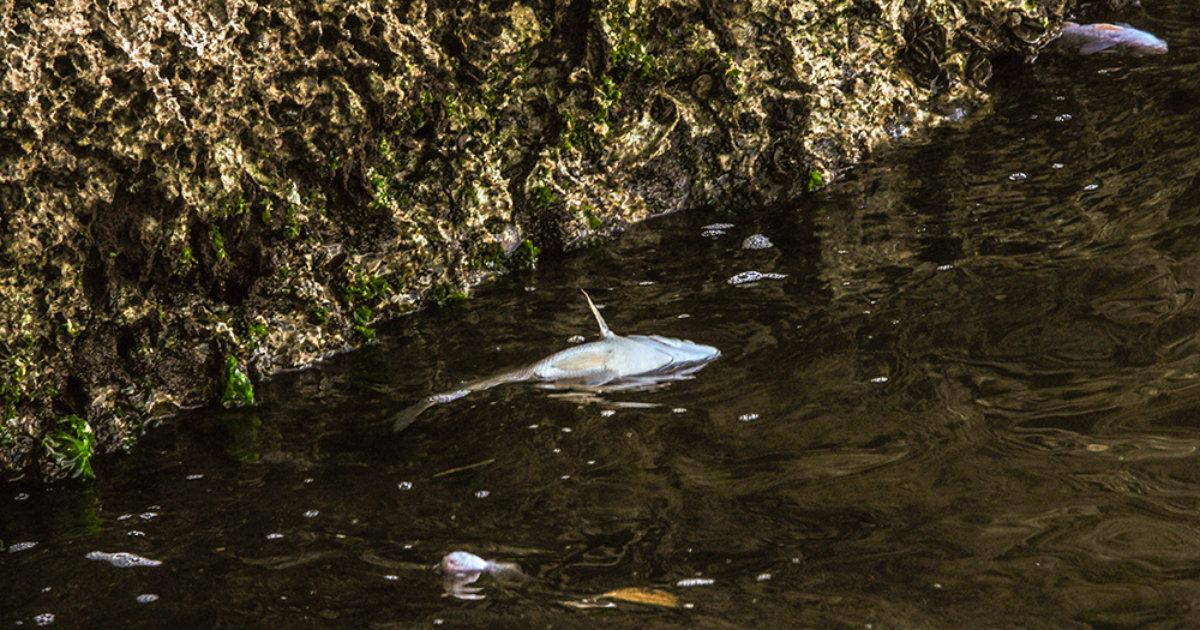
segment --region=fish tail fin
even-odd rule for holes
[[[581,291],[584,295],[592,312],[594,315],[599,325],[602,337],[611,337],[615,334],[610,330],[605,321],[585,290],[581,289]]]
[[[421,413],[433,405],[438,404],[436,400],[432,398],[426,398],[420,402],[410,406],[401,411],[393,425],[393,432],[398,432],[402,431],[414,422]]]

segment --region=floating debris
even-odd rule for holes
[[[734,224],[726,223],[714,223],[702,227],[701,235],[708,238],[724,235],[728,229],[735,227]]]
[[[755,282],[766,279],[782,279],[787,277],[787,275],[778,273],[762,272],[752,270],[742,272],[735,275],[728,279],[727,283],[734,286]]]
[[[747,250],[758,250],[767,249],[773,247],[773,243],[765,235],[759,234],[754,234],[743,240],[741,247]]]
[[[120,552],[110,553],[98,551],[93,551],[88,553],[85,557],[90,560],[94,560],[105,561],[118,568],[141,567],[152,567],[161,565],[162,561],[147,558],[134,554],[126,552]]]
[[[137,595],[136,601],[143,604],[148,603],[156,602],[159,598],[158,594],[148,593]]]
[[[676,586],[683,587],[708,586],[714,584],[715,580],[711,578],[690,578],[679,580],[676,584]]]
[[[485,460],[435,473],[432,477],[436,478],[464,471],[489,465],[495,462],[497,458],[490,458]]]
[[[45,626],[49,625],[53,623],[55,619],[55,614],[46,612],[39,614],[33,617],[34,623],[38,626]]]
[[[654,589],[632,588],[623,588],[607,592],[597,597],[645,605],[656,606],[668,608],[677,608],[681,605],[678,597],[665,591]]]
[[[1008,178],[1011,181],[1023,181],[1028,178],[1027,174],[1023,172],[1016,172],[1009,175]]]
[[[27,550],[36,547],[39,543],[35,541],[27,541],[15,543],[8,548],[8,553],[13,553]]]

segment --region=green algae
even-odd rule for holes
[[[79,416],[72,414],[59,418],[52,429],[41,440],[41,446],[54,469],[62,476],[89,478],[95,477],[91,465],[91,460],[95,452],[96,438],[91,426]]]
[[[249,378],[239,367],[237,358],[231,354],[226,357],[222,378],[223,390],[220,401],[225,408],[254,406],[253,386]]]

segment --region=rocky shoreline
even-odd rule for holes
[[[539,252],[575,247],[652,215],[705,205],[747,205],[793,198],[833,180],[877,146],[982,101],[995,58],[1033,55],[1078,7],[1073,1],[913,0],[630,2],[594,0],[509,3],[354,0],[313,0],[300,6],[252,0],[187,0],[167,4],[132,2],[18,2],[0,13],[0,36],[8,66],[0,80],[0,403],[0,470],[84,475],[88,456],[131,444],[149,420],[202,404],[252,404],[253,380],[366,343],[375,323],[426,303],[457,299],[489,274],[535,264]]]

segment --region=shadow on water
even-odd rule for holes
[[[0,624],[145,627],[510,627],[1087,626],[1194,625],[1200,593],[1200,307],[1200,111],[1195,9],[1175,6],[1139,24],[1171,41],[1171,54],[1149,59],[1044,57],[998,89],[991,111],[889,151],[812,199],[738,214],[696,213],[662,218],[528,275],[500,278],[465,304],[418,313],[380,332],[380,344],[262,384],[256,410],[193,412],[150,434],[134,455],[98,462],[98,479],[86,487],[10,488],[0,499]],[[614,331],[687,338],[721,348],[722,357],[693,376],[652,391],[609,392],[583,399],[522,384],[506,385],[433,407],[402,434],[389,429],[395,414],[421,397],[539,359],[596,332],[578,288],[590,291]],[[434,565],[453,549],[518,564],[529,578],[514,585],[482,576],[478,601],[445,598]],[[123,551],[162,565],[118,567],[86,556]],[[780,275],[737,285],[729,281],[747,270]],[[742,248],[755,233],[772,241],[767,249]]]

